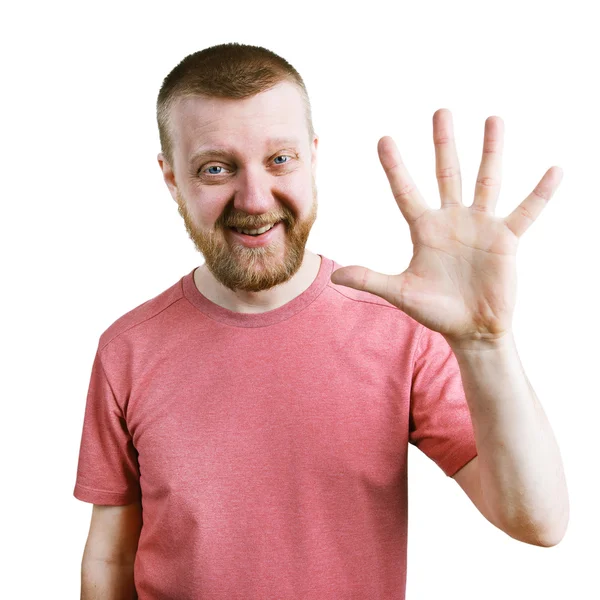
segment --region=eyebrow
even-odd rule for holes
[[[207,156],[221,158],[227,158],[236,152],[221,148],[205,148],[197,151],[192,155],[189,161],[192,164]],[[276,138],[270,138],[266,143],[266,147],[281,146],[291,146],[295,147],[299,145],[299,141],[295,138],[278,137]]]

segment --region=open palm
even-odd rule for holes
[[[547,171],[531,194],[505,219],[494,215],[500,187],[503,138],[503,121],[498,117],[489,117],[485,124],[483,155],[477,179],[473,204],[467,208],[462,202],[460,169],[454,141],[451,112],[441,108],[433,115],[433,133],[436,157],[436,171],[442,206],[437,211],[430,208],[417,190],[404,165],[393,139],[387,136],[378,141],[379,156],[398,206],[409,225],[413,247],[413,257],[407,269],[399,275],[385,275],[360,266],[342,267],[333,273],[331,282],[373,293],[385,299],[431,330],[438,331],[453,343],[499,339],[510,331],[516,298],[516,253],[519,239],[541,212],[560,183],[562,172],[557,166]]]

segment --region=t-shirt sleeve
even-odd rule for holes
[[[86,404],[74,494],[77,499],[87,502],[104,505],[125,505],[139,500],[141,496],[139,481],[139,468],[137,453],[120,406],[114,394],[106,373],[98,350],[94,359]]]
[[[452,476],[477,455],[473,427],[457,360],[449,345],[442,335],[423,326],[415,354],[415,361],[412,380],[409,441],[421,450],[441,468],[447,476]]]

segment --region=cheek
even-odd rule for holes
[[[312,178],[305,173],[301,173],[298,177],[290,178],[285,182],[285,186],[280,189],[282,193],[293,201],[298,211],[302,213],[308,212],[313,202],[313,187]]]
[[[217,220],[221,217],[226,206],[229,201],[230,197],[221,190],[219,192],[211,193],[204,193],[200,195],[192,196],[188,204],[190,212],[195,222],[203,228],[212,228]]]

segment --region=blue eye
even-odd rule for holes
[[[207,171],[211,174],[216,175],[221,174],[220,172],[216,173],[214,171],[210,171],[210,169],[223,169],[223,167],[215,165],[213,166],[208,167]]]
[[[275,158],[276,162],[278,160],[276,159],[283,158],[289,159],[290,157],[286,155],[281,155]],[[279,162],[275,164],[285,164],[285,162],[289,162],[287,160],[284,162]]]

